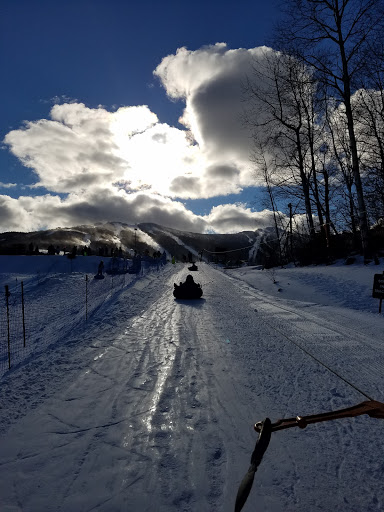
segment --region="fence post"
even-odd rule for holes
[[[7,323],[8,343],[8,358],[9,370],[11,367],[11,363],[10,344],[10,325],[9,306],[9,298],[10,294],[8,285],[5,285],[5,293],[6,303],[7,319]]]
[[[21,289],[22,307],[22,315],[23,329],[23,333],[24,349],[26,346],[26,336],[25,321],[25,317],[24,298],[24,292],[23,281],[21,281]]]
[[[87,322],[88,316],[88,275],[86,275],[86,298],[85,302],[86,320]]]

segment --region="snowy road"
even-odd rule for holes
[[[65,344],[59,344],[15,374],[4,380],[0,418],[0,510],[7,512],[99,512],[232,511],[239,482],[247,468],[256,437],[251,425],[258,420],[308,414],[351,406],[368,398],[384,401],[384,329],[370,324],[367,315],[290,301],[277,300],[204,264],[193,276],[204,288],[204,301],[176,302],[172,295],[173,282],[183,281],[187,273],[184,266],[167,266],[162,272],[147,276],[119,295],[103,316],[96,316],[89,327],[72,333]],[[365,512],[384,509],[383,421],[363,417],[310,426],[302,432],[296,429],[274,433],[244,511],[329,511]]]

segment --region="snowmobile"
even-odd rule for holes
[[[106,277],[102,274],[96,274],[94,277],[94,279],[103,279]]]
[[[191,267],[188,267],[188,270],[193,271],[197,271],[198,269],[198,267],[197,266],[194,262]]]
[[[179,284],[181,285],[174,284],[174,289],[173,294],[176,299],[190,300],[191,299],[199,299],[203,296],[203,292],[200,284],[194,282],[192,275],[188,275],[185,282]]]

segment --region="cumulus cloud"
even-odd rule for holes
[[[37,228],[32,228],[31,218],[26,210],[20,207],[19,199],[14,199],[5,195],[0,195],[0,228],[2,232],[9,231],[30,231]]]
[[[157,122],[157,117],[146,107],[126,107],[112,113],[102,108],[92,109],[78,103],[54,105],[51,111],[51,120],[44,119],[34,122],[27,122],[23,128],[9,132],[4,140],[14,155],[18,157],[25,166],[32,168],[38,178],[35,187],[41,186],[53,192],[66,193],[115,181],[123,177],[130,164],[121,154],[120,142],[123,137],[131,137],[136,133],[146,129]]]
[[[261,228],[269,227],[273,225],[273,212],[266,210],[259,212],[255,212],[241,204],[226,204],[212,208],[210,214],[206,217],[206,221],[213,230],[220,233],[235,233],[241,231],[254,231]]]
[[[214,231],[218,233],[233,233],[246,230],[252,231],[272,225],[273,220],[271,211],[255,212],[241,204],[228,204],[214,207],[209,215],[203,216],[196,215],[189,210],[180,202],[154,194],[138,192],[129,194],[122,190],[95,188],[91,191],[81,195],[72,193],[63,199],[56,195],[49,194],[40,196],[22,196],[16,199],[5,196],[0,196],[0,231],[30,231],[60,227],[70,227],[81,224],[115,221],[133,225],[142,222],[151,222],[185,231],[201,233],[209,231]]]
[[[0,182],[0,187],[3,188],[12,188],[17,187],[17,184],[15,183],[6,183]]]
[[[256,184],[248,158],[252,148],[250,134],[242,122],[244,105],[242,101],[242,84],[247,76],[253,75],[253,69],[263,62],[267,53],[273,51],[265,47],[230,50],[225,43],[218,43],[195,51],[179,48],[175,55],[166,56],[153,73],[161,80],[167,93],[171,98],[184,100],[186,105],[180,121],[192,132],[201,149],[208,164],[224,168],[229,164],[238,169],[238,178],[232,181],[232,191],[227,184],[227,193],[236,192],[241,188]]]
[[[129,106],[110,111],[103,107],[90,108],[79,102],[62,99],[51,108],[49,118],[25,122],[21,128],[9,132],[3,141],[10,150],[26,167],[30,168],[36,178],[32,188],[44,187],[49,194],[37,196],[23,196],[15,200],[3,195],[0,207],[2,230],[17,226],[29,230],[91,222],[115,220],[128,223],[155,222],[180,229],[201,232],[211,228],[220,233],[246,229],[256,229],[266,222],[267,213],[256,214],[242,205],[225,205],[214,208],[208,217],[195,215],[184,207],[181,200],[208,198],[242,192],[245,187],[256,185],[249,158],[251,150],[250,135],[242,124],[241,82],[267,50],[262,48],[229,50],[223,42],[192,51],[180,47],[174,55],[165,57],[154,72],[161,82],[170,98],[182,99],[186,105],[179,121],[185,126],[183,130],[161,122],[147,106]]]
[[[140,192],[129,194],[122,190],[95,188],[81,195],[73,193],[63,199],[56,195],[49,194],[40,196],[22,196],[16,199],[5,196],[0,196],[0,231],[30,231],[60,227],[69,227],[79,224],[114,221],[130,224],[135,224],[139,222],[153,222],[187,231],[202,232],[206,231],[206,222],[204,218],[193,214],[182,203],[158,195]]]

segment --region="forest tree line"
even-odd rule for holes
[[[284,3],[285,13],[274,34],[274,50],[265,46],[262,62],[256,66],[244,81],[244,122],[251,130],[253,141],[252,159],[258,180],[262,179],[267,192],[268,206],[274,211],[276,236],[281,241],[288,241],[287,233],[306,232],[305,245],[323,249],[324,257],[330,257],[337,238],[343,233],[349,233],[353,248],[360,251],[368,261],[377,253],[380,245],[373,233],[383,233],[384,227],[384,57],[383,2],[379,0],[289,0]],[[287,257],[289,242],[284,247],[280,244],[279,251]],[[281,205],[289,206],[289,223]]]

